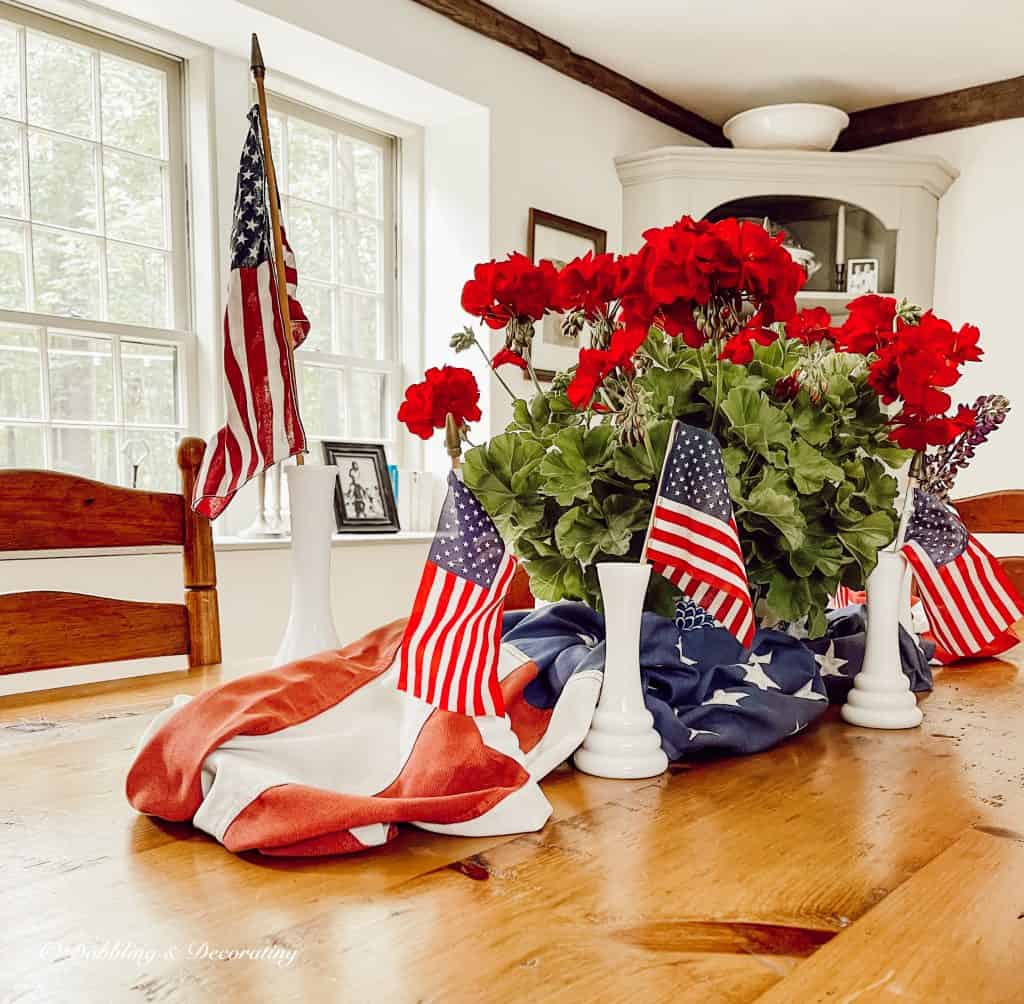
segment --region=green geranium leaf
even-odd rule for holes
[[[879,459],[891,469],[898,470],[910,462],[914,455],[913,451],[890,445],[879,445],[871,444],[865,446],[866,451]]]
[[[797,490],[804,494],[818,493],[826,482],[841,483],[846,478],[843,469],[830,462],[824,454],[804,440],[799,439],[789,444],[788,453],[790,473]]]
[[[645,481],[653,483],[659,478],[665,455],[672,424],[668,419],[651,423],[641,443],[616,449],[613,458],[613,466],[616,474],[629,481]]]
[[[561,557],[550,557],[526,562],[525,567],[530,579],[531,592],[536,599],[548,601],[557,601],[563,599],[585,600],[587,596],[582,569],[578,560]]]
[[[812,406],[804,393],[798,400],[802,406],[797,409],[793,419],[793,426],[804,441],[814,446],[819,446],[825,444],[832,438],[833,424],[833,418],[827,411]]]
[[[810,591],[806,578],[791,578],[780,571],[776,571],[771,578],[766,601],[772,613],[778,618],[787,622],[799,621],[806,615],[811,601]]]
[[[895,516],[887,512],[875,512],[861,518],[856,525],[839,529],[838,538],[843,546],[857,561],[865,579],[876,564],[877,552],[889,544],[894,538],[896,527]]]
[[[761,394],[749,387],[740,386],[730,390],[721,407],[721,411],[729,419],[732,434],[738,438],[749,448],[759,453],[767,459],[775,460],[781,452],[772,448],[788,446],[791,438],[790,424],[784,412],[774,406]]]
[[[544,447],[528,435],[503,433],[492,438],[487,444],[473,448],[466,454],[463,465],[464,480],[491,516],[504,512],[523,501],[523,496],[535,493],[540,483],[539,465],[545,454]]]
[[[797,504],[795,494],[784,490],[777,472],[771,471],[752,489],[748,496],[739,503],[740,511],[758,517],[767,521],[780,532],[791,550],[797,549],[803,544],[805,523],[804,518]]]
[[[554,438],[552,451],[547,454],[538,468],[540,480],[539,490],[546,495],[553,496],[561,505],[571,505],[575,500],[588,498],[591,494],[595,473],[607,460],[614,431],[610,424],[603,424],[587,430],[576,427],[561,430]]]

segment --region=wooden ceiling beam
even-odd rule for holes
[[[729,146],[720,126],[663,97],[650,89],[615,71],[575,52],[568,47],[480,0],[412,0],[417,3],[454,21],[464,27],[514,49],[573,79],[605,94],[665,124],[713,146]]]
[[[1006,119],[1024,117],[1024,75],[1015,78],[979,85],[937,95],[868,109],[851,113],[849,127],[840,135],[836,150],[857,150],[921,136],[960,129]]]

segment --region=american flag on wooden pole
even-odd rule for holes
[[[940,648],[958,658],[981,654],[993,640],[1024,615],[1024,603],[994,557],[969,533],[957,514],[936,498],[918,489],[913,494],[913,506],[902,551],[913,569],[930,628]]]
[[[710,432],[675,421],[671,431],[643,554],[656,570],[707,611],[722,626],[731,632],[746,647],[752,643],[755,632],[753,608],[719,442]]]
[[[448,492],[401,645],[398,689],[443,709],[468,715],[505,715],[497,673],[504,603],[518,564],[514,556],[507,550],[495,526],[473,494],[452,472],[448,481]]]
[[[307,336],[310,324],[294,295],[297,281],[294,257],[282,233],[289,322],[282,325],[281,298],[278,293],[267,176],[259,107],[255,106],[249,111],[249,130],[242,153],[236,190],[234,220],[231,237],[231,270],[224,322],[224,366],[226,390],[226,423],[211,439],[195,484],[193,509],[210,520],[220,515],[243,484],[272,465],[307,449],[305,435],[300,418],[291,353]]]

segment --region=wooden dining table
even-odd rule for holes
[[[124,797],[124,777],[146,721],[178,693],[194,694],[261,664],[240,664],[0,699],[0,1003],[19,1002],[485,1002],[857,1002],[1024,1002],[1024,645],[1004,657],[940,670],[933,691],[921,699],[925,724],[907,732],[870,731],[843,724],[834,707],[810,729],[759,755],[683,762],[656,779],[625,781],[591,778],[563,765],[543,785],[555,814],[540,832],[494,838],[455,838],[406,828],[389,846],[351,856],[297,860],[231,853],[192,827],[135,814]]]

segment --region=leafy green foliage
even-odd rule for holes
[[[654,330],[640,352],[632,389],[643,403],[643,436],[633,442],[611,415],[574,412],[562,393],[549,393],[516,403],[508,431],[466,454],[464,477],[525,563],[537,598],[581,600],[601,609],[595,564],[605,560],[638,560],[674,418],[713,431],[719,439],[750,581],[761,613],[781,621],[806,620],[811,636],[824,632],[826,604],[840,582],[859,588],[896,531],[896,481],[885,469],[901,467],[910,457],[890,443],[876,394],[866,384],[862,357],[829,353],[815,360],[820,381],[814,400],[806,388],[790,401],[774,398],[776,381],[808,366],[806,346],[783,338],[769,346],[757,346],[750,365],[717,364],[708,349],[695,350]],[[671,615],[676,588],[655,574],[647,598],[647,609]]]

